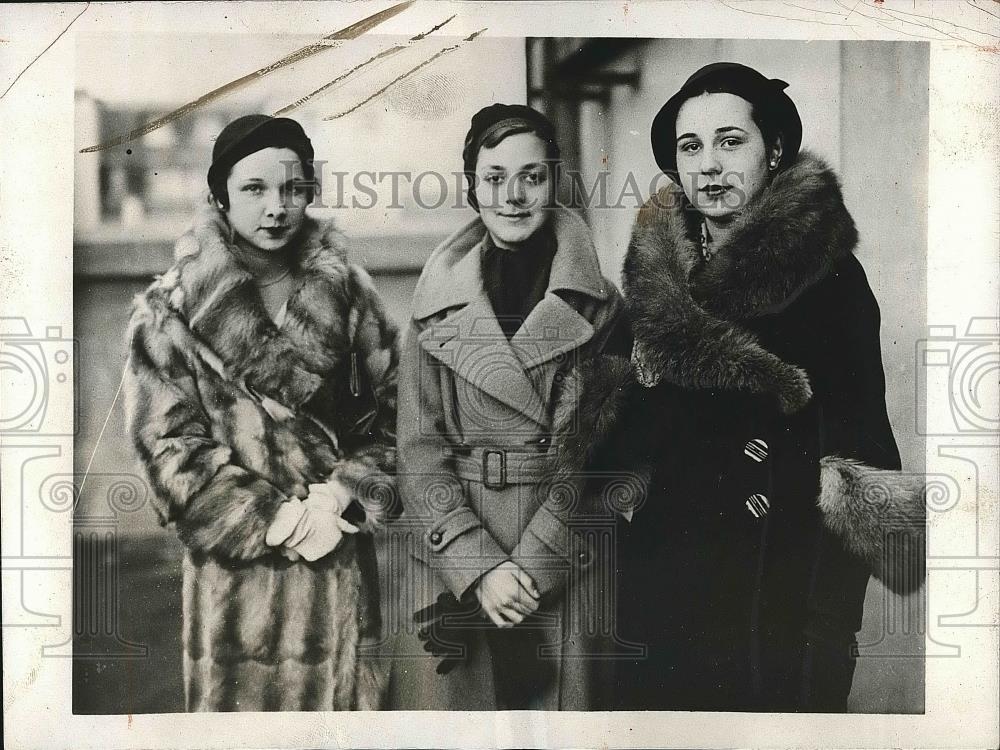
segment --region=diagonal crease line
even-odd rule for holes
[[[99,434],[95,442],[91,455],[77,491],[77,498],[82,498],[84,488],[101,441],[105,432],[116,404],[121,394],[131,362],[132,354],[132,345],[134,338],[134,331],[128,342],[128,353],[119,384]]]
[[[7,94],[27,71],[50,49],[56,44],[59,40],[75,23],[89,8],[91,3],[87,1],[87,4],[59,34],[17,75],[0,97],[2,100]]]
[[[972,45],[980,49],[984,49],[984,46],[962,36],[957,35],[931,25],[927,23],[910,21],[892,14],[885,9],[879,8],[881,13],[891,19],[900,23],[906,24],[933,31],[956,41]],[[996,37],[987,32],[977,31],[976,33]],[[924,17],[913,14],[903,14],[915,17]],[[967,29],[970,28],[951,24],[954,26]],[[974,29],[969,29],[975,31]]]
[[[1000,18],[997,14],[992,13],[989,11],[979,6],[971,0],[966,0],[966,3],[974,8],[995,18]]]
[[[854,35],[860,38],[855,25],[850,23],[825,21],[814,19],[794,17],[770,13],[766,13],[745,9],[728,3],[723,0],[714,0],[730,10],[751,15],[778,18],[785,20],[796,21],[804,23],[824,25],[839,27],[849,28]],[[785,2],[781,4],[812,12],[820,12],[839,16],[839,13],[832,11],[818,11],[814,9],[805,8]],[[846,21],[850,16],[850,12],[843,20]],[[859,4],[863,0],[857,0]]]
[[[931,36],[907,32],[899,28],[895,28],[883,22],[876,17],[859,12],[856,14],[870,20],[882,28],[896,34],[902,34],[908,37],[919,39],[925,39],[933,41],[943,41],[940,36]],[[849,15],[855,13],[857,6],[860,2],[856,3],[854,7],[850,9],[839,0],[832,0],[836,5],[850,11]],[[912,25],[919,25],[912,22],[903,22]],[[889,20],[898,20],[890,16]]]
[[[215,89],[169,113],[127,133],[96,145],[81,149],[80,154],[102,151],[131,141],[185,116],[206,104],[226,96],[248,84],[258,80],[282,68],[332,48],[331,41],[342,41],[356,38],[407,9],[416,0],[406,0],[378,13],[372,15],[352,25],[324,37],[318,42],[306,46],[260,69],[234,80]]]
[[[420,41],[441,28],[458,16],[455,14],[425,32],[418,34],[410,39],[404,44],[400,44],[382,51],[350,69],[344,73],[315,90],[292,103],[276,111],[273,116],[284,115],[305,104],[317,96],[331,89],[358,71],[372,63],[386,58],[408,48],[415,42]]]
[[[792,7],[811,13],[818,13],[837,16],[838,18],[842,17],[840,13],[836,11],[822,10],[817,8],[802,6],[789,2],[784,2],[781,4]]]
[[[923,19],[974,32],[979,34],[996,38],[998,35],[992,32],[972,27],[959,24],[946,19],[909,12],[897,10],[890,8],[879,7],[878,10],[886,14],[898,15],[915,18]],[[936,31],[940,30],[926,23],[917,22],[916,25],[932,28]],[[915,22],[903,21],[909,23]],[[947,33],[942,31],[939,33]]]
[[[484,28],[471,34],[456,44],[442,49],[433,55],[391,81],[386,85],[363,100],[346,110],[323,118],[324,121],[339,119],[359,109],[380,96],[393,86],[425,67],[431,64],[441,57],[458,49],[466,43],[472,41],[488,29]]]
[[[989,50],[990,48],[965,38],[945,31],[924,23],[906,20],[887,13],[883,9],[875,7],[889,19],[896,23],[909,25],[929,30],[941,35],[937,37],[907,32],[884,23],[877,17],[858,12],[858,15],[873,21],[880,26],[894,33],[900,33],[913,38],[925,39],[933,41],[942,41],[942,36],[982,50]],[[836,4],[846,8],[839,0],[833,0]]]

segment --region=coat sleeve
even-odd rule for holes
[[[817,375],[817,389],[823,408],[821,454],[859,460],[871,466],[884,469],[900,469],[900,457],[888,418],[885,395],[886,385],[880,338],[881,317],[879,307],[859,262],[851,255],[836,269],[840,278],[838,300],[833,300],[828,308],[838,313],[826,327],[831,333],[827,363]]]
[[[174,522],[181,540],[191,549],[243,561],[272,553],[265,543],[266,532],[286,494],[259,475],[232,462],[232,450],[213,436],[210,420],[198,395],[197,376],[162,323],[141,320],[133,323],[125,381],[127,431],[138,454],[162,524]]]
[[[574,455],[584,442],[602,442],[603,436],[596,435],[594,431],[611,429],[609,412],[616,411],[618,396],[622,393],[629,375],[626,358],[631,348],[631,336],[624,316],[620,315],[621,298],[616,290],[611,300],[601,311],[596,323],[597,330],[587,353],[589,360],[605,354],[617,356],[586,368],[586,376],[579,369],[572,377],[564,378],[563,404],[558,408],[554,426],[555,442],[568,460],[561,461],[563,476],[552,477],[537,488],[544,496],[511,555],[514,561],[531,575],[543,596],[558,593],[566,584],[569,566],[584,568],[593,565],[597,557],[594,535],[577,533],[584,528],[573,520],[574,514],[582,522],[581,505],[583,493],[605,494],[609,487],[635,493],[639,485],[634,474],[619,471],[603,472],[600,479],[588,482],[580,471],[590,462],[583,455]],[[586,394],[591,406],[581,410],[580,403],[584,388],[591,392]],[[575,415],[578,421],[571,426],[571,415]]]
[[[456,597],[460,598],[485,573],[508,559],[508,555],[483,525],[482,521],[470,506],[462,482],[456,477],[453,459],[448,457],[449,445],[441,389],[447,386],[447,376],[421,348],[419,338],[424,326],[412,321],[404,343],[399,390],[399,408],[397,425],[399,465],[398,480],[404,512],[410,520],[423,527],[422,550],[432,568]]]
[[[371,532],[381,529],[387,519],[397,512],[395,497],[397,390],[397,377],[399,360],[398,329],[389,317],[369,275],[359,267],[351,266],[352,306],[350,316],[356,361],[363,372],[347,375],[365,384],[371,395],[371,407],[352,427],[344,456],[338,463],[332,475],[350,489],[364,513],[359,525],[362,531]]]
[[[805,647],[800,699],[802,709],[818,711],[845,711],[855,666],[855,633],[861,629],[866,588],[873,571],[893,589],[905,592],[919,585],[924,565],[908,555],[922,554],[922,528],[891,528],[899,522],[922,526],[923,499],[908,488],[912,481],[900,473],[878,470],[899,470],[900,457],[887,415],[884,374],[880,340],[880,310],[860,264],[852,255],[839,265],[838,303],[826,308],[837,315],[825,327],[832,332],[826,366],[817,375],[817,396],[821,399],[820,444],[822,488],[820,501],[824,516],[814,552],[813,583],[803,635]],[[853,474],[868,475],[891,491],[884,507],[862,498],[863,492],[849,484],[833,466]],[[908,552],[898,575],[883,567],[887,553],[883,544],[902,535],[909,538],[903,542]]]

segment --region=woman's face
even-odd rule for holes
[[[505,138],[492,148],[482,147],[477,156],[476,174],[477,180],[475,193],[479,204],[480,215],[494,243],[501,248],[516,249],[536,233],[546,223],[553,201],[552,166],[546,162],[546,145],[535,133],[518,133]]]
[[[679,110],[676,122],[677,143],[676,148],[678,175],[686,197],[705,216],[721,223],[732,219],[763,190],[768,181],[768,162],[770,157],[761,132],[752,117],[752,104],[741,97],[728,93],[706,93],[686,101]]]
[[[299,157],[292,149],[271,147],[252,153],[235,164],[228,177],[227,186],[230,206],[227,211],[229,222],[239,237],[254,248],[267,252],[276,252],[286,247],[302,227],[308,198],[308,187]]]

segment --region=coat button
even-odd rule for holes
[[[747,442],[744,449],[744,453],[749,457],[756,462],[763,462],[768,455],[768,444],[763,440],[758,438]]]
[[[434,531],[436,532],[431,533],[429,538],[431,543],[434,545],[440,544],[444,536],[438,531]]]
[[[746,506],[752,515],[757,518],[761,518],[768,514],[769,506],[769,502],[766,496],[762,494],[756,493],[750,496],[746,502]]]

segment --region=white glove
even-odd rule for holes
[[[327,482],[311,484],[307,489],[308,496],[304,501],[294,496],[282,504],[266,534],[265,544],[275,547],[281,545],[279,552],[288,559],[295,561],[303,557],[307,560],[312,561],[332,552],[339,543],[345,533],[357,533],[359,529],[343,519],[341,515],[352,501],[351,491],[337,479],[331,479]],[[297,488],[298,495],[302,488]]]
[[[299,521],[305,509],[302,501],[296,497],[292,497],[286,501],[282,503],[266,533],[265,542],[268,546],[278,546],[291,536]]]
[[[308,561],[314,561],[332,552],[339,544],[345,533],[357,533],[359,529],[342,518],[338,513],[323,507],[328,501],[324,497],[315,502],[311,496],[302,502],[305,509],[292,533],[284,542],[284,547],[300,555]]]
[[[334,477],[323,483],[310,484],[307,489],[308,498],[311,502],[311,506],[334,512],[341,515],[351,503],[353,498],[351,490]]]

